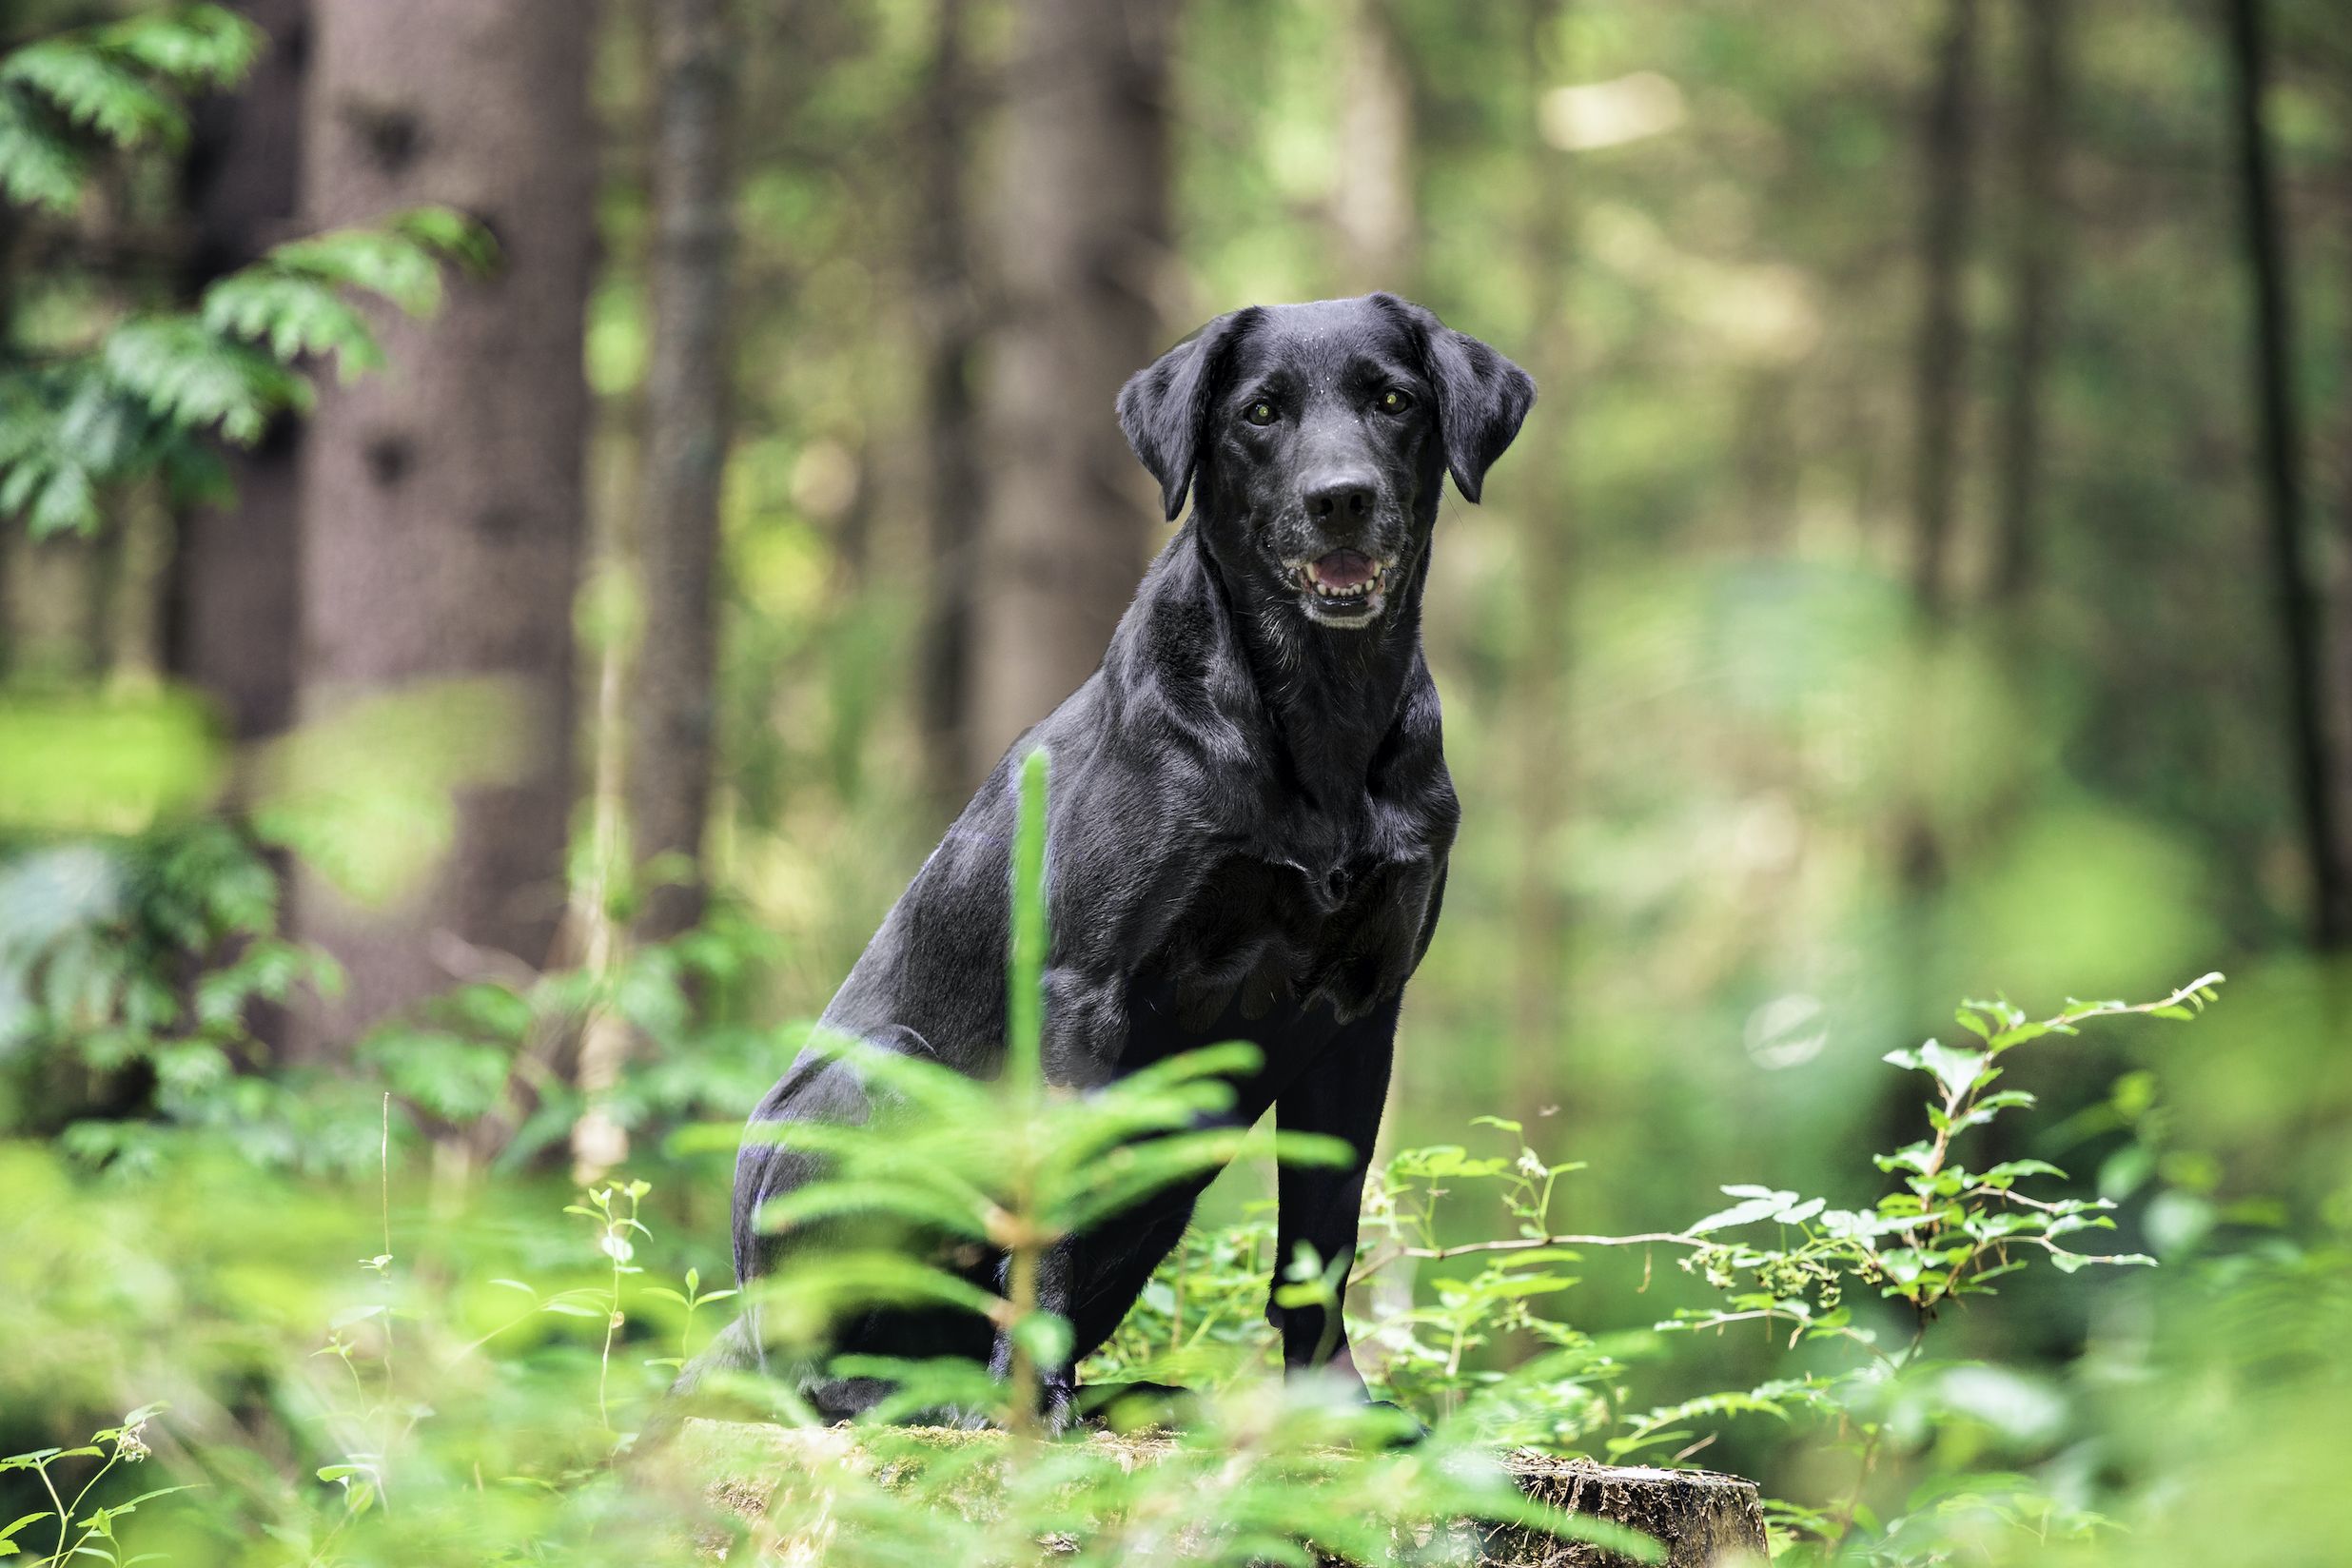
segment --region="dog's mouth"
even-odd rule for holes
[[[1293,568],[1305,598],[1309,614],[1319,620],[1336,624],[1366,621],[1379,613],[1384,602],[1385,575],[1394,561],[1377,559],[1352,549],[1339,549],[1296,564]]]

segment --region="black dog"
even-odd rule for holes
[[[1011,749],[928,860],[823,1015],[830,1029],[988,1077],[1002,1060],[1016,760],[1040,744],[1052,755],[1050,951],[1043,1060],[1050,1083],[1085,1089],[1182,1050],[1238,1037],[1263,1048],[1263,1069],[1237,1087],[1240,1126],[1273,1108],[1281,1127],[1336,1135],[1357,1152],[1350,1168],[1284,1168],[1280,1175],[1279,1258],[1305,1243],[1323,1260],[1353,1256],[1362,1189],[1387,1087],[1401,992],[1434,931],[1460,810],[1441,753],[1440,703],[1419,644],[1422,596],[1444,475],[1472,501],[1533,402],[1534,384],[1515,364],[1411,303],[1381,295],[1239,311],[1216,320],[1128,382],[1117,402],[1120,422],[1176,519],[1190,489],[1193,514],[1145,576],[1097,673]],[[1040,1304],[1069,1320],[1081,1358],[1110,1336],[1188,1221],[1198,1186],[1163,1195],[1056,1250],[1041,1269]],[[807,1161],[754,1137],[739,1153],[734,1212],[735,1267],[745,1284],[782,1266],[789,1239],[761,1233],[760,1205],[808,1178]],[[1009,1353],[980,1319],[892,1310],[847,1324],[833,1348],[897,1356],[986,1355],[1001,1372]],[[868,1091],[848,1066],[805,1055],[757,1107],[753,1120],[864,1120]],[[1355,1379],[1344,1338],[1321,1310],[1268,1305],[1289,1369],[1328,1361]],[[812,1404],[834,1420],[873,1404],[884,1384],[798,1373]],[[1059,1424],[1075,1392],[1067,1367],[1048,1376],[1046,1414]],[[764,1362],[755,1323],[746,1319],[738,1347]],[[1001,1259],[974,1265],[993,1283]]]

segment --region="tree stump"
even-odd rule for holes
[[[1665,1547],[1667,1568],[1733,1568],[1734,1564],[1766,1562],[1767,1545],[1759,1490],[1754,1482],[1714,1472],[1614,1466],[1521,1451],[1504,1457],[1504,1465],[1527,1496],[1568,1512],[1594,1516],[1638,1530]],[[1481,1543],[1480,1568],[1612,1568],[1624,1559],[1583,1543],[1564,1541],[1513,1526],[1487,1533]]]
[[[1519,1451],[1504,1456],[1501,1463],[1528,1497],[1568,1512],[1602,1519],[1638,1531],[1661,1544],[1665,1568],[1760,1568],[1766,1559],[1766,1537],[1756,1484],[1712,1472],[1612,1466]],[[837,1460],[854,1449],[855,1434],[845,1428],[806,1429],[697,1420],[686,1422],[676,1453],[682,1475],[718,1510],[757,1524],[777,1489],[794,1484],[815,1460]],[[1587,1543],[1558,1539],[1529,1528],[1473,1521],[1454,1521],[1479,1568],[1617,1568],[1631,1560]],[[1165,1438],[1098,1434],[1084,1441],[1107,1446],[1125,1469],[1150,1463],[1170,1446]],[[819,1562],[824,1558],[821,1544],[794,1541],[770,1533],[756,1560],[768,1563]],[[1005,1441],[1004,1433],[942,1430],[915,1435],[945,1448]]]

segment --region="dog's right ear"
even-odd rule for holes
[[[1215,387],[1231,348],[1257,314],[1254,307],[1219,317],[1175,345],[1152,364],[1128,379],[1115,403],[1120,423],[1137,458],[1160,483],[1166,520],[1173,521],[1180,515],[1192,480]]]

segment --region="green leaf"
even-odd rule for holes
[[[25,1515],[0,1529],[0,1541],[5,1541],[33,1523],[55,1517],[53,1511],[42,1510]]]
[[[87,160],[79,148],[30,120],[11,94],[0,90],[0,195],[20,205],[41,207],[61,216],[69,216],[79,207],[88,176]]]
[[[1918,1066],[1932,1074],[1951,1098],[1959,1098],[1990,1078],[1989,1053],[1959,1050],[1945,1047],[1935,1040],[1929,1040],[1918,1050]]]
[[[337,357],[341,379],[347,382],[365,371],[382,368],[386,359],[367,321],[330,283],[290,271],[257,265],[220,278],[205,294],[200,313],[205,325],[215,333],[265,344],[275,358],[289,364],[305,355]]]
[[[1054,1369],[1067,1365],[1074,1342],[1073,1330],[1068,1321],[1054,1313],[1041,1310],[1030,1312],[1015,1323],[1009,1332],[1014,1343],[1021,1346],[1040,1368]]]
[[[147,76],[114,52],[94,48],[86,41],[66,35],[23,46],[0,60],[0,85],[16,87],[37,93],[58,107],[67,118],[127,151],[158,145],[175,147],[186,140],[188,127],[184,110],[153,87]]]
[[[1726,1186],[1720,1189],[1728,1196],[1742,1197],[1742,1202],[1705,1217],[1685,1228],[1688,1234],[1698,1235],[1720,1229],[1731,1228],[1774,1218],[1797,1203],[1794,1192],[1772,1190],[1754,1186]]]
[[[241,445],[259,441],[272,416],[282,411],[307,412],[314,398],[308,382],[264,354],[215,335],[194,317],[168,315],[135,317],[113,329],[101,348],[101,360],[109,377],[160,419],[186,427],[218,427],[224,437]]]
[[[93,31],[93,42],[185,88],[229,88],[244,79],[266,41],[260,28],[218,4],[186,6],[160,15],[136,18]]]

